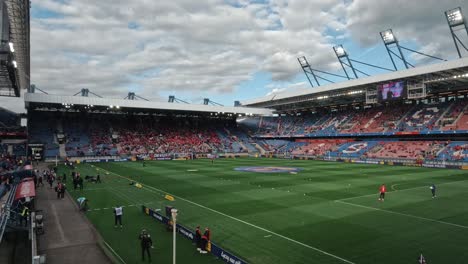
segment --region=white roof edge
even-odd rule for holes
[[[388,73],[380,74],[373,76],[336,83],[329,84],[322,86],[311,88],[304,88],[293,91],[286,91],[258,98],[242,101],[241,102],[242,105],[248,105],[270,101],[306,95],[335,90],[346,88],[351,88],[357,86],[370,84],[417,76],[430,73],[454,69],[464,67],[468,67],[468,57],[460,58],[454,60],[411,68]]]
[[[227,113],[261,115],[265,116],[272,115],[273,109],[250,107],[218,106],[210,105],[188,104],[174,103],[138,100],[111,99],[94,97],[70,96],[66,96],[32,93],[25,93],[24,96],[25,103],[67,104],[80,105],[107,106],[118,106],[121,108],[126,108],[164,110],[182,111],[205,112],[209,113],[214,112]]]

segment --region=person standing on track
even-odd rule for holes
[[[121,228],[123,227],[122,222],[123,209],[122,206],[118,206],[120,207],[116,207],[114,208],[115,224],[115,229],[119,223],[120,227]]]
[[[380,201],[384,201],[386,191],[386,187],[385,184],[382,184],[380,187],[380,195],[378,200]]]

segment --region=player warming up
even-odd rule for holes
[[[432,184],[430,187],[432,195],[432,198],[435,198],[436,196],[436,188],[435,184]]]
[[[384,201],[386,191],[386,187],[385,184],[382,184],[380,187],[380,192],[379,199],[377,200],[381,201]]]

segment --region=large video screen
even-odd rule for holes
[[[392,82],[384,84],[378,86],[378,97],[379,101],[386,101],[402,99],[406,97],[406,89],[405,84],[402,80],[397,82]]]

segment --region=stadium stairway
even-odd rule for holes
[[[442,120],[447,114],[448,113],[450,112],[448,111],[452,111],[453,106],[454,108],[455,103],[451,103],[448,107],[447,106],[441,115],[440,115],[434,123],[436,126],[440,126],[439,125]]]
[[[261,146],[257,143],[252,143],[252,144],[260,153],[260,154],[264,155],[266,153],[265,149],[261,148],[263,147]]]
[[[248,150],[247,146],[242,142],[240,141],[236,142],[240,145],[243,150]]]
[[[61,159],[65,159],[67,156],[66,150],[66,146],[63,142],[62,144],[59,144],[59,156]]]
[[[468,128],[468,114],[465,113],[468,113],[468,103],[463,109],[460,114],[454,122],[455,127],[456,126],[460,125],[460,127],[458,129],[464,130]]]
[[[411,113],[419,106],[415,105],[417,106],[414,106],[407,111],[398,121],[398,122],[395,123],[395,128],[398,128],[400,125],[410,114]],[[389,132],[388,129],[389,128],[385,128],[384,132]]]

